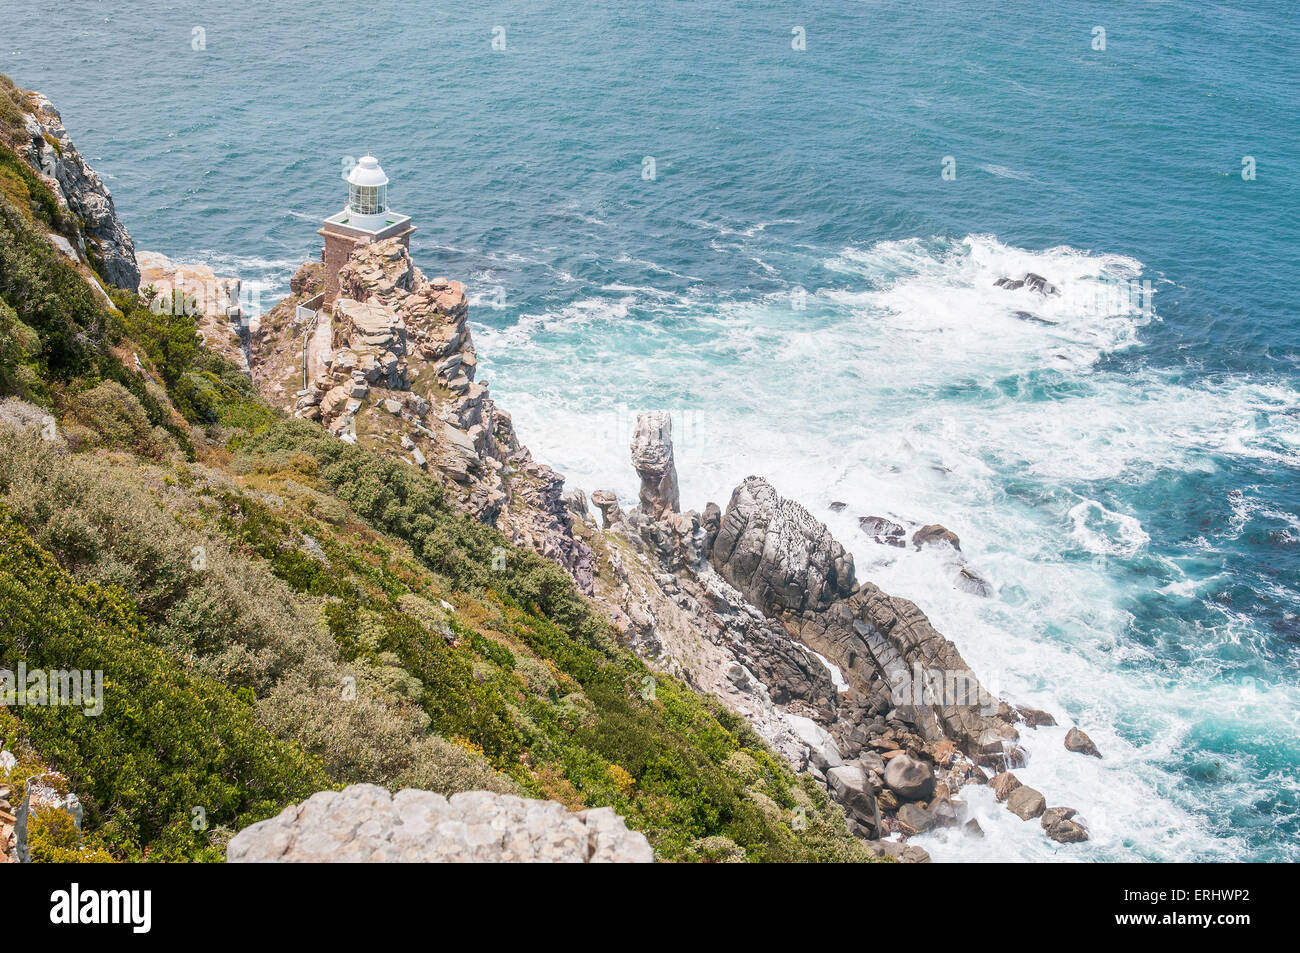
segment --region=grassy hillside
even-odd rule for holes
[[[103,669],[105,709],[97,718],[63,706],[0,707],[0,744],[21,757],[5,781],[20,786],[33,772],[56,771],[85,803],[85,846],[116,859],[219,859],[229,833],[321,788],[362,781],[448,792],[487,788],[555,799],[573,807],[611,805],[648,836],[663,860],[863,860],[867,855],[818,786],[793,774],[737,717],[676,681],[647,671],[555,565],[451,509],[438,480],[413,467],[342,443],[312,424],[288,420],[265,405],[235,369],[197,345],[189,318],[156,315],[135,295],[114,290],[111,309],[43,235],[72,229],[43,185],[7,147],[0,149],[0,396],[24,400],[55,419],[55,428],[0,428],[0,668]],[[77,855],[66,832],[48,832],[44,860]]]

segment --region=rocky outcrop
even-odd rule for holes
[[[781,498],[767,480],[751,476],[734,490],[710,554],[713,567],[759,608],[771,613],[826,610],[836,599],[850,595],[854,584],[854,558],[836,541],[825,526],[798,503]]]
[[[633,465],[641,481],[640,492],[640,509],[650,520],[658,520],[667,513],[680,511],[679,494],[673,449],[671,416],[664,410],[638,414],[636,429],[631,446]]]
[[[113,285],[133,291],[139,287],[140,274],[131,237],[117,215],[111,193],[95,170],[88,165],[68,136],[59,112],[45,96],[33,92],[26,95],[29,111],[24,116],[27,142],[20,152],[49,185],[60,203],[83,223],[77,251],[94,265],[100,275]]]
[[[677,483],[677,469],[672,452],[672,417],[665,411],[652,411],[648,413],[638,413],[636,433],[632,437],[632,464],[641,480],[641,512],[652,520],[660,519],[669,512],[677,512],[681,509]]]
[[[195,320],[196,329],[204,346],[227,359],[244,373],[249,375],[248,348],[250,325],[240,305],[241,281],[236,278],[220,277],[207,265],[176,262],[159,253],[143,250],[137,255],[140,289],[149,299],[151,308],[157,313],[181,307]]]
[[[232,837],[227,848],[228,862],[559,862],[572,863],[653,862],[653,851],[643,834],[628,830],[623,820],[609,807],[570,813],[559,803],[480,791],[455,794],[448,798],[432,792],[408,789],[394,795],[375,785],[357,783],[339,792],[321,791],[299,805],[290,806],[274,818],[251,825]]]
[[[465,512],[566,568],[583,592],[592,592],[592,550],[573,532],[573,513],[564,503],[563,477],[534,459],[517,438],[510,417],[490,398],[487,384],[476,380],[477,357],[468,323],[468,304],[462,283],[441,278],[425,279],[398,238],[358,248],[339,273],[340,295],[331,309],[319,310],[319,269],[305,265],[290,284],[300,290],[263,316],[252,342],[252,376],[264,397],[297,416],[319,422],[343,440],[385,453],[443,477],[451,501]],[[300,314],[299,304],[314,306]]]

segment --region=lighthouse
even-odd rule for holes
[[[346,208],[325,219],[318,233],[325,239],[322,254],[325,281],[324,306],[331,307],[339,293],[339,272],[355,248],[385,239],[399,238],[409,251],[409,238],[415,227],[410,224],[409,216],[394,213],[388,205],[388,178],[374,156],[366,154],[347,174],[348,192]]]

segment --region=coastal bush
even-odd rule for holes
[[[40,340],[36,332],[20,320],[16,311],[0,298],[0,394],[12,394],[21,397],[29,397],[39,389],[39,377],[32,363],[40,349]]]
[[[23,130],[25,123],[23,115],[23,98],[13,81],[6,75],[0,73],[0,123],[10,131],[16,133]]]
[[[106,315],[82,277],[69,262],[61,257],[7,199],[0,203],[0,296],[13,310],[21,321],[35,332],[41,342],[37,360],[43,375],[66,381],[92,370],[94,362],[93,343],[101,337]],[[0,160],[5,155],[5,148],[0,146]]]
[[[47,810],[31,818],[28,831],[28,843],[31,861],[35,863],[112,863],[114,858],[106,851],[83,844],[81,832],[76,828],[73,818],[65,810]]]
[[[105,446],[125,449],[144,457],[159,460],[178,450],[167,431],[152,425],[140,401],[123,386],[113,381],[104,381],[91,388],[73,394],[70,400],[69,414],[73,422],[80,424],[97,435],[99,443]]]
[[[147,641],[138,608],[119,590],[77,584],[16,522],[6,507],[0,507],[0,652],[0,657],[47,671],[70,669],[103,673],[102,712],[91,717],[82,706],[30,705],[15,709],[29,743],[65,775],[85,806],[85,825],[119,856],[136,857],[149,845],[162,857],[206,857],[203,836],[191,826],[192,808],[201,807],[209,820],[238,827],[267,816],[327,784],[319,764],[295,747],[276,740],[255,722],[253,708],[215,680],[193,676]]]

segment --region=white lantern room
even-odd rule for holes
[[[362,157],[352,169],[347,177],[349,192],[347,209],[351,218],[350,224],[360,228],[373,229],[383,224],[385,214],[388,210],[387,191],[388,179],[374,156],[367,155]]]

